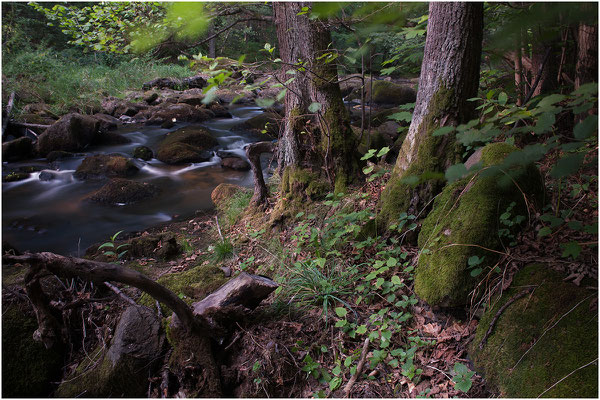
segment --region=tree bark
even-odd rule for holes
[[[598,74],[598,27],[593,25],[588,25],[581,23],[578,28],[577,43],[577,56],[575,82],[575,89],[578,89],[583,84],[596,81]]]
[[[468,121],[473,116],[474,104],[466,100],[477,95],[482,43],[483,19],[483,3],[453,3],[431,2],[427,35],[415,109],[409,131],[400,151],[394,170],[381,198],[381,212],[377,221],[385,225],[390,224],[403,212],[415,214],[423,210],[430,201],[442,188],[445,183],[443,176],[445,169],[460,159],[453,137],[449,135],[435,137],[431,134],[440,127],[457,125]],[[407,178],[412,179],[409,185]]]
[[[296,78],[288,86],[285,98],[285,119],[284,130],[279,145],[279,168],[307,168],[319,175],[324,171],[329,182],[337,191],[343,191],[345,187],[358,173],[358,165],[355,150],[353,133],[350,127],[349,116],[343,102],[339,86],[336,66],[336,62],[326,62],[332,37],[325,21],[309,19],[309,13],[299,14],[304,6],[310,8],[311,2],[274,2],[273,6],[281,59],[283,63],[283,79]],[[320,107],[313,119],[318,130],[306,125],[308,108],[311,103],[318,103]]]

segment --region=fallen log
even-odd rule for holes
[[[195,318],[190,307],[173,292],[138,272],[118,265],[64,256],[48,252],[41,253],[26,253],[20,256],[4,255],[2,260],[29,264],[30,269],[25,278],[27,294],[32,301],[39,327],[34,336],[37,340],[42,341],[47,348],[53,347],[61,336],[61,325],[51,312],[47,298],[38,280],[48,272],[61,276],[78,277],[98,283],[113,281],[130,285],[139,288],[157,300],[165,304],[174,311],[187,331],[193,331],[205,324]]]
[[[222,337],[228,329],[228,327],[255,308],[279,286],[276,282],[268,278],[262,276],[250,274],[243,272],[227,282],[214,292],[198,302],[192,303],[193,315],[203,321],[208,325],[210,331],[217,334]],[[177,327],[179,321],[173,316],[172,327]]]
[[[254,193],[250,203],[256,206],[260,206],[264,204],[269,195],[268,189],[264,180],[262,168],[260,162],[260,156],[262,153],[273,152],[275,146],[275,142],[266,141],[251,144],[246,147],[246,154],[249,160],[253,174],[254,184]]]

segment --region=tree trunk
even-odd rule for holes
[[[518,106],[522,106],[523,94],[522,75],[523,71],[522,58],[522,54],[521,35],[520,30],[517,33],[516,48],[514,64],[515,72],[515,86],[517,98],[516,103]]]
[[[207,33],[208,34],[210,38],[208,44],[208,57],[211,58],[216,58],[216,36],[214,36],[215,26],[214,28],[214,23],[215,22],[211,23],[210,27]]]
[[[263,205],[266,201],[269,195],[269,192],[264,180],[263,173],[260,161],[260,155],[263,153],[272,153],[274,146],[273,142],[257,142],[249,145],[246,149],[246,154],[249,160],[253,174],[254,186],[254,193],[250,203],[258,207]]]
[[[457,125],[466,122],[473,116],[474,104],[466,100],[477,95],[482,41],[483,19],[483,3],[453,3],[431,2],[427,35],[415,109],[409,131],[400,151],[394,170],[381,198],[381,212],[377,221],[385,225],[390,224],[403,212],[416,214],[422,211],[445,184],[444,170],[460,159],[453,136],[449,135],[435,137],[431,134],[440,127]]]
[[[581,23],[578,28],[577,47],[577,56],[575,82],[575,89],[578,89],[583,84],[596,81],[598,74],[598,27],[593,25],[588,25]]]
[[[285,98],[285,119],[284,130],[279,145],[279,165],[281,169],[308,169],[322,179],[324,173],[329,185],[334,187],[337,191],[343,191],[348,183],[358,174],[358,166],[354,143],[354,138],[349,122],[349,116],[343,102],[338,82],[337,71],[335,62],[326,62],[332,37],[325,21],[309,19],[309,13],[298,15],[304,7],[311,7],[309,2],[293,2],[287,3],[275,2],[273,6],[281,59],[286,73],[282,74],[284,81],[294,76],[294,80],[286,85],[288,89]],[[319,110],[311,116],[315,126],[308,126],[308,106],[317,102]],[[290,187],[295,186],[289,182],[281,182]],[[295,174],[287,173],[287,177],[291,177]]]

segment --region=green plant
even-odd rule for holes
[[[455,389],[459,390],[465,393],[467,393],[472,386],[472,378],[475,372],[469,370],[468,367],[463,364],[458,362],[454,365],[453,372],[453,376],[452,380],[454,383]]]
[[[122,249],[130,245],[129,243],[122,244],[115,247],[117,238],[123,231],[117,231],[114,235],[110,236],[109,241],[102,244],[98,247],[98,251],[99,250],[104,248],[112,250],[104,250],[102,254],[112,259],[112,262],[116,262],[120,260],[124,257],[128,250],[119,251]]]
[[[214,256],[217,261],[221,261],[230,257],[233,255],[233,245],[229,239],[225,239],[218,242],[214,245]]]
[[[248,191],[240,191],[231,197],[228,202],[223,212],[226,222],[230,225],[234,225],[238,220],[250,203],[252,193]]]
[[[180,240],[180,245],[184,253],[189,254],[193,252],[194,250],[194,248],[188,240],[189,239],[184,238]]]

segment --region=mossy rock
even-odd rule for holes
[[[416,98],[416,94],[413,88],[388,81],[380,80],[374,80],[372,83],[372,90],[369,84],[366,87],[366,99],[372,98],[372,102],[379,104],[389,104],[400,105],[415,102]]]
[[[233,127],[232,131],[249,131],[255,134],[263,134],[263,129],[269,137],[274,139],[278,137],[279,131],[279,121],[281,120],[281,116],[274,112],[265,112],[255,116],[240,124]]]
[[[38,137],[37,150],[41,156],[45,156],[52,151],[60,150],[73,152],[83,150],[93,142],[99,130],[100,122],[96,119],[90,116],[73,113],[63,116]]]
[[[143,257],[163,259],[166,260],[175,257],[180,254],[182,250],[180,245],[178,244],[176,236],[172,233],[162,233],[164,234],[146,235],[140,236],[129,240],[128,255],[134,257]]]
[[[227,206],[228,201],[232,198],[237,194],[241,192],[246,192],[249,190],[237,185],[225,183],[221,183],[212,191],[211,195],[211,199],[214,205],[220,210],[224,210]]]
[[[494,266],[498,254],[483,249],[502,250],[502,243],[499,238],[500,217],[511,203],[516,203],[511,214],[526,216],[527,210],[523,195],[514,182],[534,201],[543,197],[544,190],[542,178],[534,164],[510,172],[512,176],[493,174],[487,174],[483,171],[473,179],[469,176],[445,187],[441,194],[436,198],[433,209],[424,221],[418,240],[419,248],[429,250],[420,256],[415,276],[415,293],[430,305],[457,306],[467,304],[469,292],[474,288],[480,278],[471,276],[471,272],[468,268],[468,259],[473,256],[486,257],[481,267]],[[494,143],[486,146],[481,153],[481,160],[486,167],[499,164],[516,148],[505,143]],[[486,268],[480,276],[485,275]]]
[[[212,153],[208,151],[218,145],[217,140],[211,136],[209,132],[204,128],[200,127],[185,127],[168,134],[158,147],[157,156],[158,159],[168,164],[175,164],[199,162],[207,161],[212,157]]]
[[[148,161],[152,159],[154,155],[152,150],[149,147],[145,146],[138,146],[134,149],[133,154],[133,158],[138,158],[143,160]]]
[[[130,306],[123,312],[110,347],[105,353],[101,345],[88,357],[83,360],[74,373],[61,384],[56,393],[56,397],[79,397],[83,395],[87,397],[141,397],[146,395],[148,386],[148,376],[152,374],[163,349],[164,339],[161,323],[154,312],[146,307]]]
[[[30,174],[25,172],[17,172],[13,171],[2,177],[2,181],[5,182],[14,182],[23,180],[29,178]]]
[[[117,177],[123,178],[128,177],[136,173],[139,169],[133,162],[133,161],[117,154],[99,154],[86,157],[74,173],[74,177],[81,180],[101,180],[101,179]]]
[[[119,178],[114,178],[101,188],[86,197],[91,201],[108,205],[119,205],[136,203],[156,196],[161,191],[158,187],[147,182],[137,182]]]
[[[32,143],[32,139],[28,137],[22,137],[11,141],[6,142],[2,144],[2,157],[3,161],[17,161],[26,159],[30,158],[33,154],[34,147]]]
[[[25,397],[29,398],[48,397],[53,389],[52,383],[60,379],[60,375],[63,364],[63,356],[56,350],[45,348],[43,344],[33,340],[32,334],[38,327],[35,316],[29,310],[24,310],[16,305],[9,305],[4,302],[2,316],[2,378],[3,382],[2,389],[3,398],[12,397]],[[3,272],[3,284],[4,282],[4,270]]]
[[[592,291],[564,282],[561,275],[542,264],[534,264],[526,267],[515,275],[512,285],[481,319],[470,352],[477,369],[481,369],[489,385],[497,390],[500,397],[519,398],[541,397],[562,398],[598,398],[598,363],[593,363],[585,368],[577,369],[598,358],[598,311],[593,304],[597,296],[597,291]],[[514,296],[532,285],[537,286],[531,295],[527,295],[513,302],[501,313],[493,330],[482,350],[479,345],[498,310]]]
[[[166,287],[183,298],[186,303],[191,304],[196,301],[202,300],[205,297],[216,290],[228,280],[221,269],[213,265],[199,265],[185,271],[164,275],[157,280],[158,283]],[[143,305],[152,306],[156,303],[153,298],[144,293],[138,302]],[[166,308],[165,304],[161,304],[161,307]]]

